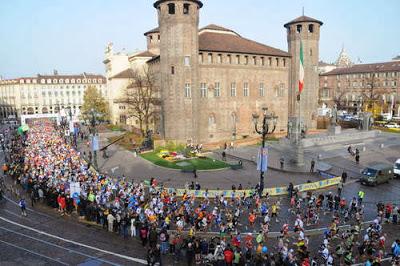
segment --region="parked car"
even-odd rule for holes
[[[398,178],[399,176],[400,178],[400,157],[399,160],[398,158],[394,164],[394,176]]]
[[[386,124],[385,123],[384,127],[389,128],[400,128],[400,125],[394,122],[390,122]]]
[[[389,164],[383,163],[373,163],[368,166],[362,171],[362,177],[360,177],[360,181],[362,184],[377,185],[383,183],[389,182],[389,180],[394,178],[393,167],[394,166]]]

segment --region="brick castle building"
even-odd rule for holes
[[[106,73],[113,124],[126,121],[126,106],[117,99],[123,96],[121,92],[131,82],[133,70],[146,67],[156,74],[161,100],[160,116],[156,121],[155,129],[167,140],[202,142],[213,142],[255,135],[252,119],[253,112],[260,114],[265,106],[279,117],[276,132],[286,132],[288,117],[298,115],[301,109],[301,116],[307,128],[315,128],[319,86],[318,79],[319,42],[321,21],[308,17],[302,16],[285,24],[287,33],[288,51],[277,49],[246,38],[233,30],[212,24],[199,29],[199,17],[203,2],[196,0],[159,0],[154,3],[158,16],[158,27],[145,33],[147,41],[147,51],[126,55],[112,52],[112,46],[108,46],[105,59]],[[300,103],[296,101],[298,88],[300,39],[303,45],[304,55],[304,78],[305,84]],[[130,121],[134,126],[137,121]]]

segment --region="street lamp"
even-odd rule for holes
[[[93,164],[96,169],[97,169],[97,148],[99,147],[94,147],[93,143],[96,137],[96,126],[97,120],[96,118],[101,116],[101,113],[96,112],[93,108],[89,112],[91,115],[90,123],[92,135],[92,140],[93,158]]]
[[[268,167],[267,166],[267,165],[262,166],[263,160],[262,156],[264,156],[265,149],[265,145],[266,135],[271,134],[275,131],[278,117],[274,113],[270,113],[268,112],[268,108],[264,107],[266,108],[262,108],[263,112],[262,128],[260,131],[258,128],[258,120],[260,116],[256,113],[253,113],[252,118],[253,116],[253,120],[255,127],[255,131],[262,136],[262,143],[261,158],[259,158],[260,162],[260,172],[259,193],[259,194],[261,198],[262,194],[264,187],[264,168]],[[273,127],[271,128],[271,122]]]

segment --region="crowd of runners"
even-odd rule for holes
[[[88,164],[77,150],[65,141],[60,132],[53,124],[45,121],[36,121],[26,135],[11,134],[2,146],[6,157],[6,163],[3,167],[3,171],[14,180],[15,184],[24,188],[22,194],[13,186],[12,191],[19,195],[22,214],[26,215],[26,205],[41,202],[57,209],[61,215],[71,215],[77,213],[80,218],[99,224],[106,230],[119,234],[124,238],[139,238],[147,255],[150,265],[161,264],[167,254],[172,254],[174,261],[191,265],[350,265],[357,263],[364,265],[381,265],[381,260],[389,260],[394,265],[399,265],[400,247],[400,239],[386,244],[388,237],[382,227],[393,226],[398,230],[399,206],[391,203],[377,203],[376,217],[370,221],[364,221],[364,191],[356,192],[353,198],[347,199],[342,196],[343,182],[339,186],[337,192],[300,193],[290,184],[288,188],[288,198],[259,197],[257,191],[241,196],[219,196],[215,198],[196,197],[189,191],[182,196],[171,193],[158,184],[156,179],[151,179],[148,186],[139,181],[135,182],[124,177],[116,178],[96,172],[93,168],[88,168]],[[79,183],[79,191],[71,192],[73,183]],[[27,202],[23,195],[30,195]]]

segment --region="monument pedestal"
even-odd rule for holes
[[[332,135],[336,135],[341,134],[341,126],[337,125],[331,125],[328,130],[329,134]]]

